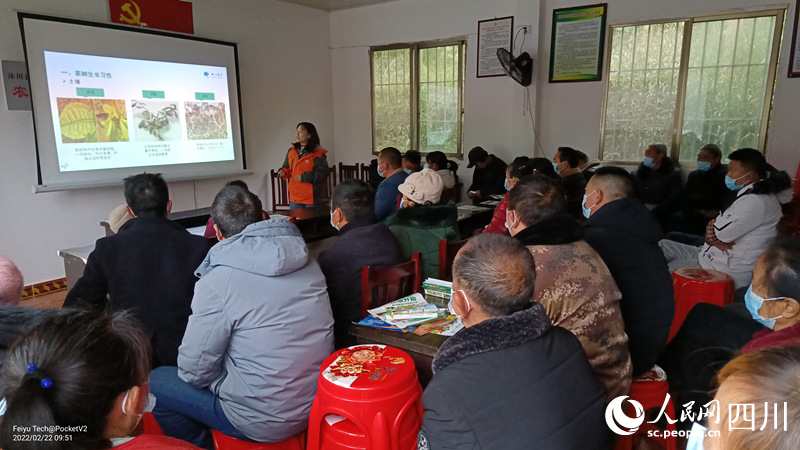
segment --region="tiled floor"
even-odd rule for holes
[[[66,290],[44,295],[42,295],[20,302],[20,306],[44,309],[53,308],[61,308],[67,294]]]

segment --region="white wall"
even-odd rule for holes
[[[515,15],[515,26],[530,25],[534,31],[525,37],[524,50],[529,52],[538,64],[535,52],[538,45],[537,31],[539,4],[537,0],[498,0],[490,2],[482,0],[402,0],[372,6],[333,12],[330,19],[333,73],[334,133],[337,160],[345,163],[366,162],[371,159],[370,61],[368,51],[370,46],[398,43],[467,37],[466,85],[463,148],[465,152],[478,144],[508,162],[517,155],[532,155],[534,149],[529,116],[523,114],[524,89],[508,77],[476,78],[477,28],[479,20]],[[472,170],[462,163],[458,172],[466,185],[470,183]],[[535,91],[531,88],[531,98],[535,105]]]
[[[270,199],[267,189],[269,168],[279,167],[294,136],[295,125],[301,121],[311,121],[317,126],[325,148],[333,149],[333,129],[329,16],[326,12],[270,0],[194,0],[193,5],[195,36],[238,42],[243,115],[248,169],[256,173],[244,179],[267,205]],[[64,276],[62,260],[56,255],[56,250],[87,245],[103,235],[98,222],[106,217],[112,208],[124,202],[120,188],[105,188],[38,194],[32,194],[31,187],[37,182],[31,112],[7,111],[5,98],[0,94],[0,206],[5,226],[0,239],[0,253],[16,262],[22,270],[27,285]],[[0,60],[24,60],[16,10],[101,22],[109,21],[108,1],[103,0],[72,0],[68,2],[41,0],[0,0]],[[227,179],[169,183],[174,211],[210,206],[213,197]]]
[[[559,83],[547,84],[548,64],[539,64],[538,69],[538,80],[545,80],[537,85],[539,129],[542,145],[552,150],[560,145],[568,145],[582,150],[592,157],[598,154],[605,82]],[[798,144],[800,140],[800,128],[796,123],[796,106],[800,101],[800,79],[787,79],[789,54],[796,2],[791,2],[792,7],[788,9],[781,56],[778,69],[774,104],[766,151],[766,156],[770,163],[794,176],[800,159]],[[608,25],[616,25],[670,19],[680,19],[698,16],[773,9],[787,7],[790,3],[777,3],[772,0],[608,0]],[[542,61],[550,61],[550,36],[553,9],[575,6],[574,0],[542,0],[540,23],[541,37],[538,48]],[[610,56],[607,47],[604,55]]]

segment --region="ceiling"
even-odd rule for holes
[[[323,10],[330,11],[346,9],[376,4],[384,3],[397,0],[279,0],[286,2],[310,7]]]

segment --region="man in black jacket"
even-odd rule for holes
[[[715,144],[707,144],[698,152],[697,163],[698,169],[689,173],[687,183],[680,199],[679,210],[671,217],[670,231],[674,231],[703,236],[708,222],[716,217],[727,199],[731,196],[731,191],[725,186],[725,178],[728,166],[721,164],[722,152]]]
[[[361,320],[361,270],[363,266],[371,266],[376,269],[382,269],[402,262],[402,256],[397,241],[391,231],[376,219],[374,208],[375,191],[366,182],[356,179],[348,179],[338,184],[334,190],[331,202],[331,224],[339,230],[339,236],[334,243],[322,252],[319,257],[319,264],[326,278],[329,296],[334,317],[334,328],[335,344],[337,349],[356,344],[354,339],[347,334],[347,327],[352,322]]]
[[[153,345],[153,367],[165,365],[177,365],[177,355],[191,310],[194,285],[197,280],[194,272],[203,260],[210,247],[209,240],[201,236],[195,236],[166,217],[171,207],[167,185],[160,175],[143,173],[124,179],[124,193],[129,212],[134,218],[125,224],[118,234],[100,239],[96,242],[95,249],[89,256],[83,276],[68,294],[63,306],[102,309],[110,311],[130,310],[143,326]]]
[[[578,151],[570,147],[559,147],[553,159],[555,171],[565,180],[563,185],[569,211],[576,219],[582,221],[583,217],[581,214],[581,203],[586,187],[586,180],[580,168],[580,155]]]
[[[667,147],[663,144],[651,144],[646,148],[644,160],[633,174],[638,184],[640,200],[650,209],[663,229],[667,228],[670,215],[676,210],[683,185],[683,180],[680,168],[672,159],[667,156]]]
[[[482,147],[476,146],[468,154],[469,163],[466,168],[475,167],[472,182],[469,188],[468,196],[472,199],[478,199],[496,194],[506,194],[505,179],[507,166],[504,161],[492,154],[488,154]]]
[[[585,199],[583,203],[584,213],[588,218],[584,224],[585,230],[584,240],[593,247],[605,262],[622,294],[620,306],[629,340],[629,346],[634,376],[638,376],[650,370],[659,357],[667,342],[674,312],[674,292],[666,260],[658,245],[662,235],[658,225],[644,205],[634,195],[634,181],[624,169],[614,167],[600,167],[587,185]]]
[[[498,234],[483,234],[471,239],[457,255],[453,264],[453,296],[451,308],[461,319],[466,328],[444,342],[433,360],[434,377],[423,394],[424,419],[418,439],[418,450],[462,449],[583,448],[607,448],[610,443],[610,431],[604,420],[605,390],[593,373],[578,338],[560,327],[552,327],[542,305],[531,303],[536,275],[533,257],[524,246],[512,238]]]

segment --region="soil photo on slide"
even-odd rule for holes
[[[187,136],[189,140],[227,139],[228,135],[225,104],[220,102],[187,102],[185,105]]]

